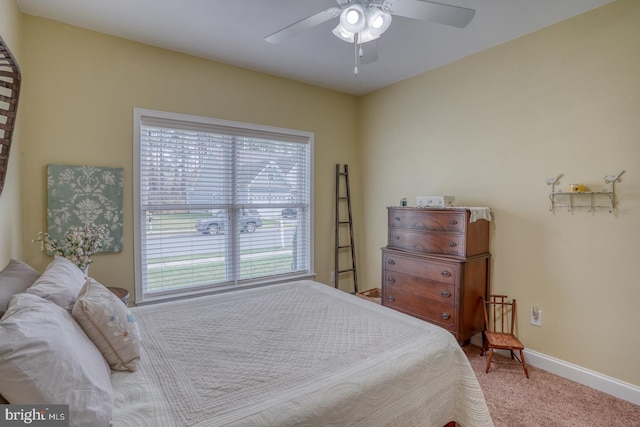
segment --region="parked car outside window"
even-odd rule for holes
[[[204,234],[219,234],[224,232],[227,220],[227,216],[225,211],[221,210],[216,212],[210,217],[198,219],[195,225],[196,230]],[[243,209],[241,213],[240,224],[240,231],[252,233],[258,228],[262,226],[262,220],[258,211],[254,209]]]
[[[286,208],[282,210],[282,217],[285,218],[295,218],[297,215],[297,209],[293,208]]]

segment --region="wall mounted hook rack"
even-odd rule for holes
[[[556,191],[556,187],[559,183],[559,179],[564,175],[560,174],[556,177],[548,178],[546,181],[547,185],[551,185],[552,189],[549,197],[551,202],[550,207],[550,212],[558,208],[566,207],[570,213],[575,208],[586,208],[590,212],[597,208],[608,208],[610,214],[615,208],[616,199],[615,194],[615,183],[621,181],[620,177],[625,172],[624,170],[616,175],[608,175],[604,177],[605,185],[603,191],[570,191],[566,192],[560,191]],[[610,184],[610,190],[606,186]]]

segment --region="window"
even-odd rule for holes
[[[187,293],[196,293],[278,282],[293,278],[310,277],[312,270],[312,133],[147,110],[134,109],[134,149],[136,222],[136,302],[141,303]]]

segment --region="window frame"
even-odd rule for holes
[[[314,268],[314,218],[313,214],[314,194],[314,136],[312,132],[206,117],[140,108],[135,107],[133,117],[133,154],[134,186],[133,192],[134,216],[134,272],[135,304],[137,305],[201,295],[231,291],[253,287],[271,285],[294,280],[311,279],[315,277]],[[308,271],[242,280],[237,279],[231,284],[220,284],[179,290],[161,291],[146,295],[143,286],[143,234],[147,226],[142,219],[141,178],[141,132],[145,119],[170,126],[171,122],[192,125],[196,128],[206,126],[230,128],[241,132],[245,131],[248,135],[266,138],[269,135],[289,136],[295,139],[306,139],[309,149],[309,177],[308,247],[309,267]],[[240,261],[233,259],[232,264]]]

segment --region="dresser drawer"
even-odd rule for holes
[[[404,292],[427,298],[431,300],[440,302],[447,305],[455,305],[457,300],[457,287],[454,285],[426,280],[422,278],[392,271],[386,270],[384,276],[384,286],[390,289],[400,289]]]
[[[422,279],[441,282],[452,285],[457,283],[457,264],[453,263],[447,263],[435,261],[427,261],[423,259],[416,259],[396,254],[385,253],[383,257],[383,268],[387,271],[392,271],[422,278]]]
[[[471,211],[464,208],[443,209],[429,208],[388,207],[388,247],[409,251],[452,256],[460,258],[471,257],[489,252],[489,220],[480,219],[470,223]]]
[[[385,285],[383,288],[383,305],[441,326],[453,332],[457,327],[457,310],[455,306],[437,301],[432,300],[424,296],[405,291],[402,287],[389,286]]]
[[[402,227],[420,230],[464,232],[467,224],[467,212],[423,210],[415,209],[389,208],[388,215],[388,227]]]
[[[462,257],[466,255],[466,242],[464,234],[447,232],[422,232],[396,227],[390,227],[388,230],[388,246],[392,248],[435,254],[442,254]]]

